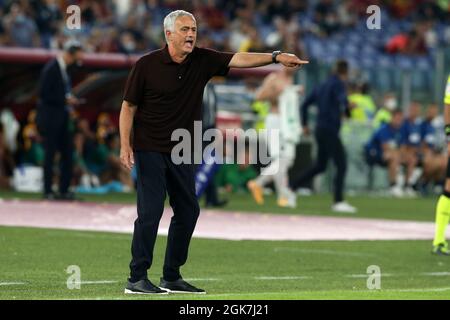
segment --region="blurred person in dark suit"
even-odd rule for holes
[[[12,153],[9,149],[5,139],[4,130],[3,124],[0,121],[0,189],[11,189],[11,178],[13,174],[14,166],[14,161]]]
[[[73,107],[79,104],[80,100],[73,95],[71,91],[71,80],[68,71],[69,66],[80,65],[83,53],[81,44],[77,41],[73,40],[69,40],[64,45],[63,51],[45,65],[40,76],[38,93],[39,97],[37,112],[37,121],[38,127],[43,139],[45,155],[44,162],[44,198],[51,200],[57,198],[63,200],[74,200],[74,195],[68,191],[72,177],[73,165],[73,134],[70,129],[70,113]],[[53,169],[54,159],[56,152],[60,152],[60,163],[59,194],[57,195],[52,191],[53,175]]]

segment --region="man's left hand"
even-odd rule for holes
[[[308,61],[302,60],[297,57],[296,55],[288,53],[280,53],[276,58],[277,61],[286,67],[300,67],[304,64],[308,64],[310,62]]]

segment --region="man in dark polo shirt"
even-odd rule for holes
[[[230,67],[241,68],[256,67],[280,62],[287,67],[298,67],[306,62],[293,55],[277,51],[273,53],[224,53],[195,46],[197,32],[196,21],[193,15],[185,11],[177,10],[167,15],[164,20],[164,31],[167,44],[164,48],[149,53],[138,60],[130,72],[126,87],[120,115],[121,155],[122,164],[129,169],[136,164],[137,174],[137,218],[135,222],[132,244],[132,260],[130,264],[130,276],[124,293],[151,294],[161,294],[172,292],[206,293],[181,279],[180,268],[187,260],[189,243],[194,230],[199,213],[199,206],[195,195],[194,164],[173,164],[171,157],[172,148],[179,142],[171,141],[172,132],[177,129],[188,129],[193,137],[194,121],[200,121],[203,90],[207,82],[214,76],[226,76]],[[169,228],[163,272],[159,287],[152,284],[147,277],[147,272],[153,262],[153,251],[160,219],[163,213],[166,190],[169,196],[170,204],[174,213]]]

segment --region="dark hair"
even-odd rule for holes
[[[76,53],[77,51],[81,51],[82,50],[82,46],[80,42],[76,40],[69,40],[64,43],[63,48],[64,51],[67,52],[72,55]]]
[[[340,59],[335,62],[334,68],[334,72],[338,75],[347,75],[348,73],[349,66],[347,61],[345,60]]]

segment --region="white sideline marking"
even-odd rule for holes
[[[371,273],[369,274],[355,274],[345,275],[345,277],[352,278],[366,278],[374,275]],[[383,277],[389,277],[398,276],[391,273],[381,273],[380,276]]]
[[[20,285],[24,285],[27,283],[21,282],[0,282],[0,286],[7,286]]]
[[[310,279],[313,277],[307,276],[277,276],[258,276],[260,277],[255,277],[252,279],[261,280],[288,280],[305,279]]]
[[[108,284],[117,283],[120,281],[108,280],[100,280],[98,281],[82,281],[79,283],[83,285],[88,284]]]
[[[353,256],[357,257],[376,256],[373,254],[368,254],[356,252],[347,252],[328,250],[323,250],[317,249],[319,250],[309,249],[300,249],[294,248],[279,247],[272,249],[276,252],[285,251],[291,252],[306,253],[311,253],[324,254],[342,256]]]
[[[450,272],[428,272],[424,273],[421,273],[421,275],[432,276],[450,276]]]
[[[397,292],[439,292],[450,291],[450,287],[444,287],[440,288],[433,288],[415,289],[392,289],[382,290],[380,291]]]
[[[183,280],[190,281],[220,281],[223,279],[217,278],[187,278]]]

